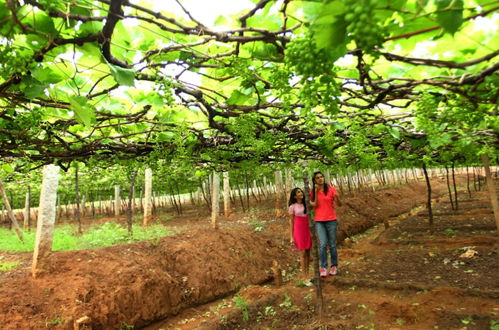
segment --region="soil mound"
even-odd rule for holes
[[[67,324],[86,316],[86,323],[94,329],[122,328],[131,325],[139,327],[155,320],[175,314],[187,307],[204,303],[237,290],[242,286],[262,283],[271,279],[272,260],[286,260],[291,255],[265,234],[256,233],[249,228],[239,228],[235,230],[222,230],[216,231],[196,230],[155,241],[137,243],[92,250],[52,253],[52,271],[33,279],[27,271],[2,275],[2,293],[0,300],[3,312],[0,316],[0,322],[4,329],[34,328]]]

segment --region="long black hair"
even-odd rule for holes
[[[312,178],[312,200],[316,201],[314,200],[316,199],[315,192],[315,179],[318,174],[321,174],[324,178],[324,174],[322,172],[318,171],[317,171],[313,173]],[[325,181],[324,183],[324,194],[327,195],[328,193],[328,185]]]
[[[303,195],[303,200],[302,200],[304,207],[304,214],[307,214],[307,208],[305,199],[305,195],[302,189],[298,187],[292,189],[289,200],[288,205],[289,206],[295,203],[297,203],[296,197],[296,193],[298,190],[302,191]]]

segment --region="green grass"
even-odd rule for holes
[[[172,230],[167,230],[164,226],[157,224],[146,227],[133,225],[133,237],[128,236],[127,229],[116,223],[108,222],[100,226],[91,226],[80,236],[76,235],[77,227],[74,225],[65,224],[56,226],[53,241],[53,251],[63,251],[87,249],[92,249],[121,244],[152,239],[156,239],[174,234]],[[27,231],[23,231],[24,243],[20,241],[14,231],[3,228],[0,228],[0,250],[26,252],[33,252],[36,230]]]
[[[11,262],[0,262],[0,272],[2,271],[6,271],[16,267],[16,266],[20,264],[20,261],[13,261]]]
[[[234,299],[233,299],[236,306],[236,307],[240,309],[242,313],[244,322],[245,321],[248,321],[250,317],[248,306],[249,306],[248,302],[244,297],[237,295],[239,296],[235,296]]]

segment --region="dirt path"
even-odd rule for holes
[[[317,320],[315,309],[315,292],[313,288],[300,287],[291,275],[284,286],[251,286],[240,291],[237,296],[231,296],[184,312],[177,316],[150,326],[146,329],[300,329],[499,329],[499,287],[496,274],[499,269],[498,248],[499,241],[492,212],[485,192],[476,192],[470,197],[466,194],[460,195],[461,207],[458,211],[450,211],[450,203],[440,199],[435,208],[436,219],[433,229],[429,229],[426,212],[420,206],[409,212],[390,219],[390,229],[385,230],[383,224],[379,224],[363,233],[352,237],[339,251],[342,267],[338,276],[323,279],[325,317],[322,321]]]
[[[432,328],[447,329],[487,329],[499,326],[499,306],[497,302],[499,295],[499,285],[497,274],[499,269],[498,246],[499,241],[492,212],[486,203],[481,203],[483,193],[475,193],[470,203],[463,194],[462,210],[449,211],[449,203],[441,202],[436,205],[436,214],[442,214],[435,218],[435,224],[432,230],[428,226],[426,212],[410,215],[387,230],[378,225],[353,244],[352,248],[343,250],[342,255],[346,265],[340,277],[326,280],[326,301],[334,301],[336,306],[349,306],[345,311],[341,308],[332,308],[331,316],[339,314],[340,318],[325,323],[335,328],[393,328],[428,329]]]

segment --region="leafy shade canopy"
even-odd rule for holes
[[[136,159],[147,161],[188,159],[196,165],[228,166],[249,160],[253,162],[291,162],[300,159],[316,159],[325,163],[368,168],[384,162],[431,160],[438,162],[474,160],[477,153],[497,148],[498,121],[497,110],[498,1],[480,0],[386,0],[280,1],[262,0],[236,14],[220,16],[213,27],[190,11],[196,1],[58,0],[0,0],[0,155],[5,162],[20,168],[55,162],[67,169],[72,161]]]

